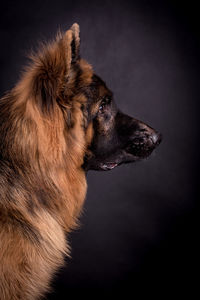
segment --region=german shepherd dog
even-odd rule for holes
[[[100,170],[110,170],[124,163],[133,162],[148,157],[161,140],[161,135],[144,123],[122,113],[116,106],[113,99],[113,95],[101,78],[94,73],[92,67],[85,60],[81,59],[79,54],[80,42],[78,25],[74,24],[71,28],[64,33],[59,33],[54,42],[43,44],[37,54],[32,54],[30,63],[24,72],[16,86],[0,100],[0,189],[1,193],[0,202],[0,300],[33,300],[40,299],[49,289],[52,276],[64,262],[64,256],[69,254],[69,247],[67,241],[67,236],[72,229],[76,228],[86,193],[86,172],[91,169]]]

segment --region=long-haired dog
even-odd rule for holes
[[[156,131],[144,123],[124,114],[118,110],[113,99],[113,95],[101,78],[96,75],[91,66],[84,60],[80,58],[79,50],[80,46],[79,26],[75,23],[66,33],[58,35],[55,41],[42,47],[39,52],[31,57],[32,61],[15,87],[0,100],[0,260],[0,300],[37,300],[49,290],[51,280],[56,270],[64,263],[64,256],[69,254],[69,247],[66,239],[69,232],[77,226],[77,220],[83,204],[87,187],[85,174],[88,169],[103,170],[109,170],[123,163],[132,162],[148,156],[160,142],[161,137]]]

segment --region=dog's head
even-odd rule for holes
[[[76,143],[76,149],[81,148],[82,150],[78,152],[82,157],[79,163],[86,170],[92,169],[99,170],[109,170],[123,163],[133,162],[149,156],[161,140],[161,135],[148,125],[142,122],[122,113],[117,107],[113,98],[113,94],[107,87],[101,78],[94,73],[92,68],[87,62],[80,58],[79,48],[80,50],[79,26],[75,23],[65,34],[60,36],[54,44],[49,46],[45,46],[42,52],[32,59],[35,61],[35,70],[32,71],[34,77],[33,84],[34,98],[41,109],[42,113],[50,118],[53,112],[59,111],[59,116],[64,120],[65,128],[64,130],[71,134],[71,140],[68,133],[68,146],[72,146],[73,151],[77,151],[71,144]]]
[[[84,166],[86,169],[105,170],[110,170],[123,163],[133,162],[144,158],[148,157],[155,148],[161,141],[161,135],[148,125],[140,121],[121,112],[117,107],[114,101],[112,92],[108,89],[106,85],[97,75],[93,75],[91,89],[92,97],[96,108],[92,115],[93,137],[86,153]]]

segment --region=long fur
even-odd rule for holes
[[[91,66],[79,58],[79,28],[76,24],[63,35],[59,35],[53,43],[43,46],[37,55],[32,56],[32,62],[16,86],[0,100],[0,189],[1,193],[0,202],[0,300],[32,300],[39,299],[49,288],[52,276],[64,261],[64,255],[69,255],[69,248],[65,235],[77,226],[77,220],[80,213],[87,189],[85,174],[81,167],[86,147],[92,137],[92,131],[89,127],[86,133],[83,128],[84,117],[80,106],[86,101],[84,95],[80,94],[73,98],[77,69],[77,63],[81,72],[81,81],[89,83],[93,74]]]

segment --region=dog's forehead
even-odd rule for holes
[[[105,82],[95,73],[94,72],[92,68],[88,62],[82,59],[81,59],[77,65],[76,68],[75,86],[78,87],[78,94],[82,93],[85,97],[86,102],[90,105],[94,106],[95,111],[96,107],[103,97],[108,96],[112,97],[112,93],[107,87]]]
[[[92,79],[91,86],[97,89],[107,90],[105,89],[107,89],[106,86],[105,82],[96,74],[94,73],[92,77]]]
[[[98,75],[94,74],[93,73],[92,79],[92,83],[91,81],[90,87],[93,92],[97,92],[95,93],[98,94],[98,98],[97,101],[101,100],[102,97],[107,96],[112,96],[112,92],[108,89],[105,83]]]

